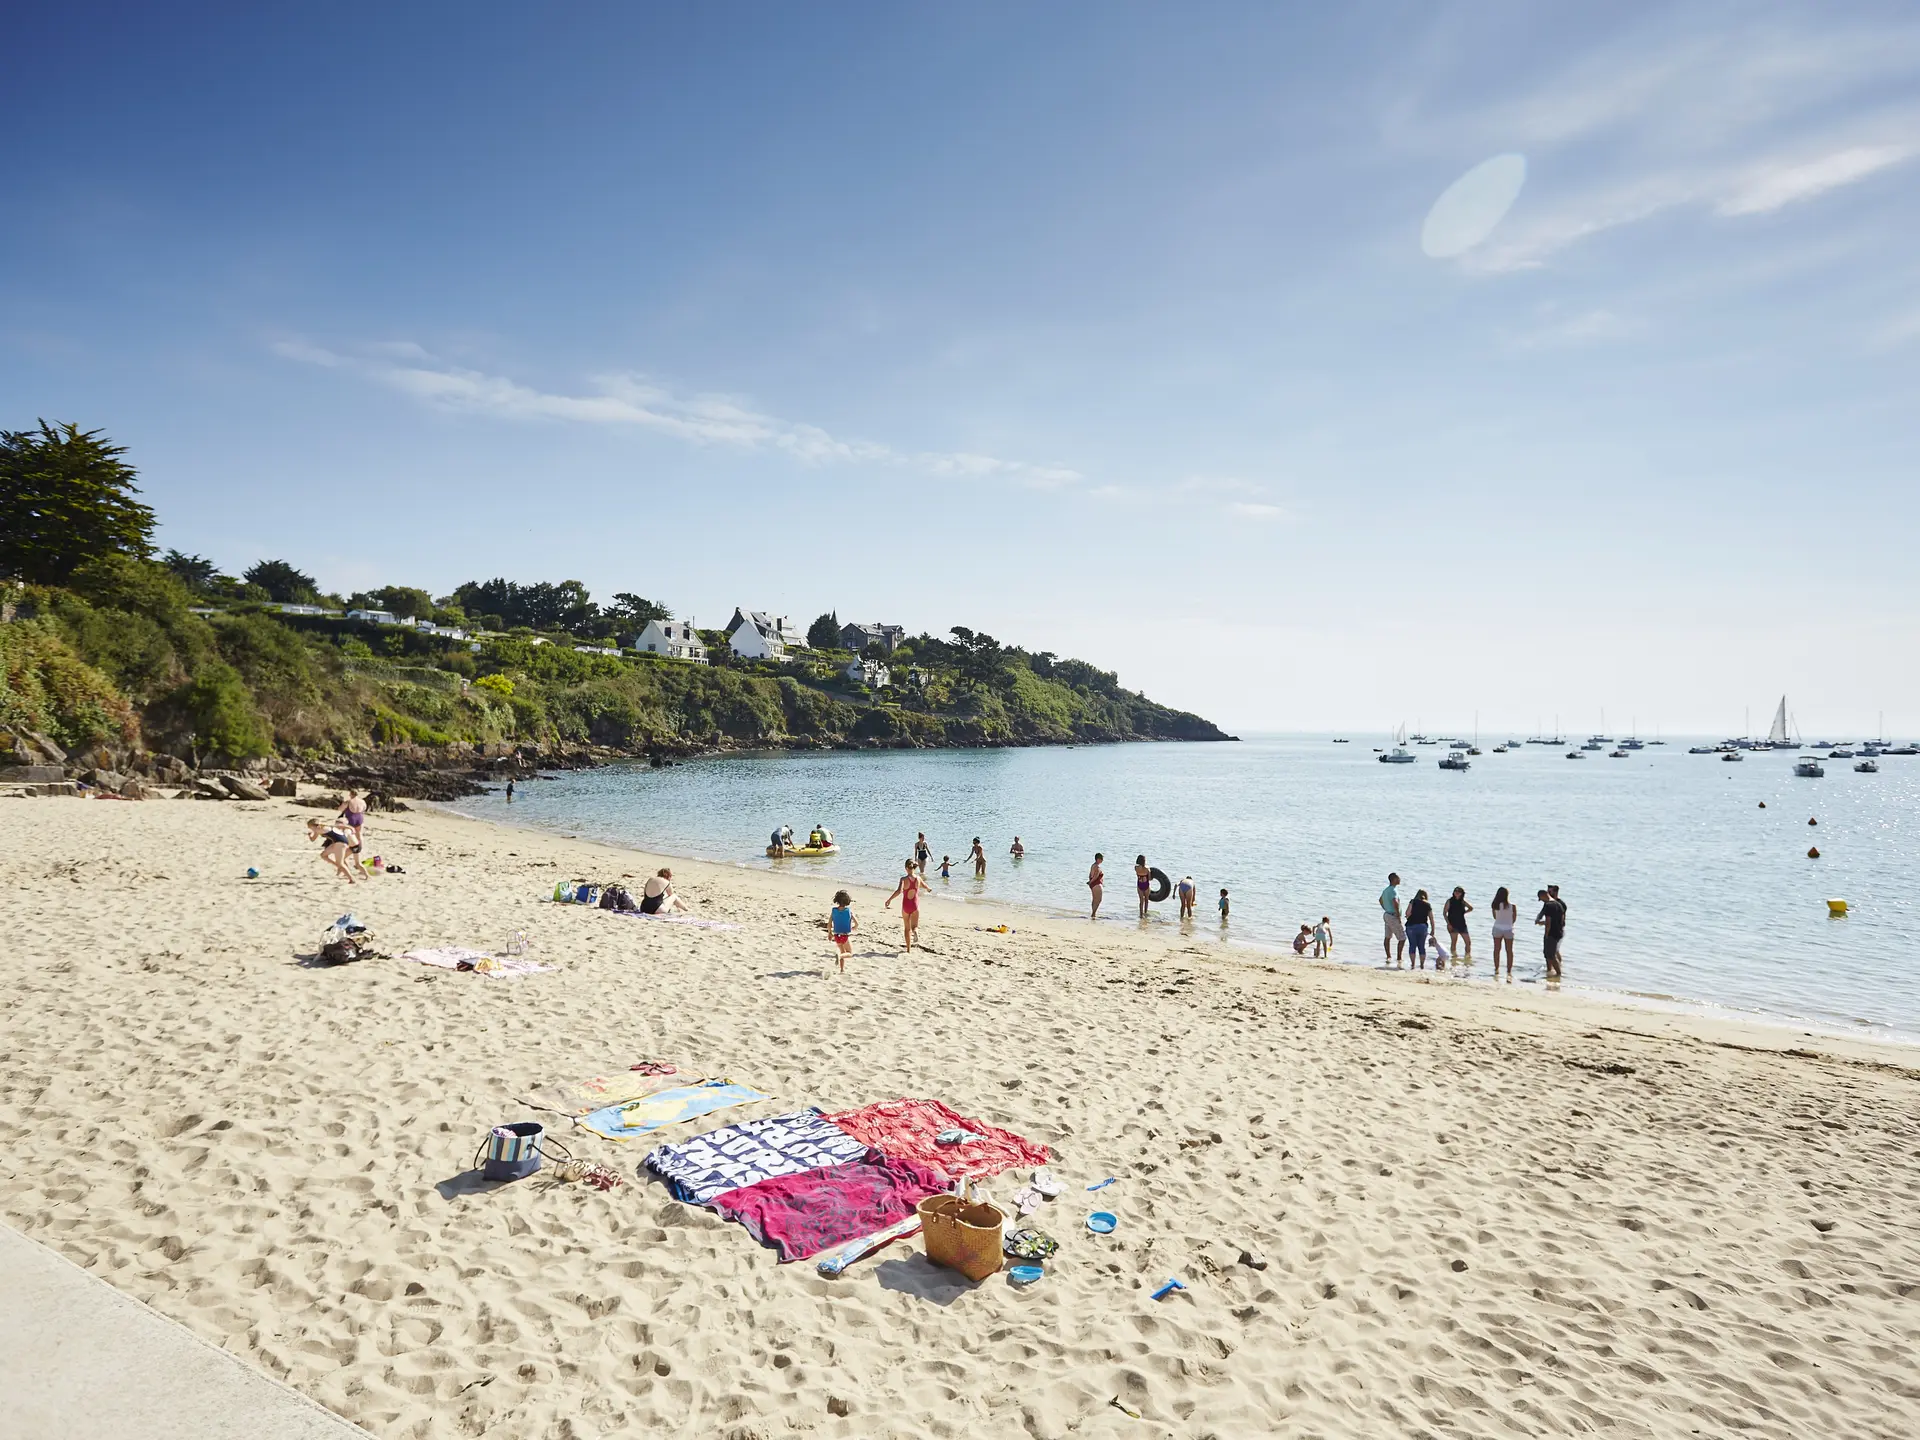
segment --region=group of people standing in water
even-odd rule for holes
[[[1426,889],[1418,889],[1403,911],[1399,895],[1400,875],[1391,872],[1379,899],[1384,921],[1383,952],[1396,968],[1425,968],[1431,943],[1435,969],[1446,968],[1450,962],[1473,961],[1472,938],[1467,917],[1475,911],[1462,886],[1455,886],[1440,908],[1447,927],[1447,950],[1440,951],[1434,909]],[[1552,982],[1562,979],[1561,947],[1566,928],[1567,906],[1556,883],[1536,892],[1540,908],[1534,923],[1542,930],[1545,977]],[[1499,977],[1503,949],[1506,963],[1506,977],[1511,981],[1514,962],[1513,945],[1519,910],[1507,886],[1497,888],[1491,903],[1494,976]]]

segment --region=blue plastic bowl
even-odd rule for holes
[[[1090,1213],[1086,1221],[1086,1227],[1095,1234],[1108,1234],[1113,1232],[1117,1225],[1117,1217],[1110,1212],[1098,1211]]]
[[[1008,1273],[1010,1282],[1017,1286],[1028,1286],[1043,1278],[1045,1272],[1041,1266],[1023,1264],[1010,1267]]]

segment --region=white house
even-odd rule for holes
[[[708,663],[706,646],[697,633],[691,620],[654,619],[634,639],[631,649],[684,660],[703,665]]]
[[[843,672],[850,681],[872,688],[881,688],[890,685],[891,679],[889,667],[882,662],[855,657],[845,668]]]
[[[401,623],[392,613],[383,610],[353,609],[345,613],[348,620],[381,625],[393,626]]]
[[[784,659],[790,649],[808,649],[805,637],[786,616],[773,617],[765,613],[737,608],[727,628],[733,653],[741,658],[756,659]]]

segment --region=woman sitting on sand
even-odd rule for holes
[[[643,894],[640,905],[640,912],[649,915],[664,913],[687,913],[689,908],[673,889],[671,869],[663,868],[654,876],[649,878],[643,888]]]
[[[350,837],[339,829],[327,828],[324,822],[316,818],[306,821],[309,841],[319,840],[322,844],[322,858],[330,863],[350,884],[355,882],[355,876],[346,863],[352,844]]]

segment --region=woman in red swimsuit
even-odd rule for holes
[[[887,899],[885,908],[891,908],[892,900],[897,897],[901,899],[905,950],[911,951],[916,937],[919,920],[919,893],[924,882],[916,872],[915,862],[910,859],[905,862],[904,873],[894,891]]]

